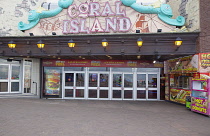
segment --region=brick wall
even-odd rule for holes
[[[200,0],[200,30],[201,32],[199,37],[198,40],[197,52],[202,52],[200,53],[206,52],[210,52],[210,6],[209,2],[210,2],[209,0]]]

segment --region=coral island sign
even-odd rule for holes
[[[70,0],[58,0],[57,7],[53,9],[46,9],[42,7],[38,8],[37,10],[33,10],[29,11],[28,24],[22,22],[22,21],[18,23],[18,29],[22,31],[29,30],[37,25],[41,19],[47,18],[51,18],[61,13],[65,8],[67,11],[66,18],[62,18],[62,33],[67,34],[87,33],[85,34],[94,33],[98,33],[121,32],[129,32],[132,28],[134,22],[130,12],[129,17],[126,16],[126,12],[125,7],[122,7],[122,5],[129,7],[133,9],[141,14],[156,14],[160,20],[171,26],[183,26],[185,22],[184,17],[180,16],[172,20],[172,16],[173,16],[171,7],[163,0],[148,0],[145,5],[144,0],[131,0],[109,1],[88,2],[80,3],[80,5],[78,1]]]
[[[131,26],[131,22],[130,18],[126,17],[126,13],[125,10],[121,10],[120,6],[122,5],[121,1],[116,1],[115,4],[115,11],[113,11],[109,3],[110,2],[106,2],[104,6],[102,6],[98,3],[97,2],[85,3],[80,4],[78,7],[75,5],[71,5],[68,9],[68,15],[73,19],[69,20],[64,20],[63,23],[63,33],[86,33],[105,32],[110,32],[111,30],[114,32],[126,32],[130,30]],[[106,17],[105,20],[105,28],[103,28],[98,18],[95,18],[91,27],[86,27],[86,19],[89,17]],[[99,10],[103,7],[102,11]],[[114,17],[111,16],[116,16]]]

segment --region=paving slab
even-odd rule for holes
[[[210,118],[206,116],[189,111],[184,106],[164,101],[105,101],[83,100],[63,100],[19,98],[0,98],[0,136],[210,136],[209,125],[210,127]]]

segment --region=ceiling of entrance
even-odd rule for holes
[[[13,57],[14,58],[30,57],[31,58],[56,59],[92,59],[105,60],[109,59],[118,60],[155,60],[163,61],[169,59],[195,54],[196,52],[196,44],[197,38],[199,33],[157,33],[153,34],[120,34],[112,35],[108,34],[104,35],[73,35],[59,36],[55,35],[51,36],[38,36],[16,37],[1,37],[0,44],[1,48],[0,52],[0,56],[3,58]],[[178,48],[174,45],[174,42],[178,36],[183,40],[183,44]],[[42,50],[38,49],[36,44],[40,39],[45,43],[45,47]],[[15,49],[11,50],[7,45],[9,41],[13,41],[17,44]],[[72,39],[76,43],[75,47],[72,49],[68,47],[67,42]],[[109,43],[106,49],[102,48],[101,41],[105,38]],[[137,39],[141,37],[143,41],[143,45],[140,49],[137,45]]]

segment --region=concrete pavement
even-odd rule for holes
[[[157,102],[151,101],[104,101],[82,100],[58,100],[42,99],[12,98],[0,98],[0,136],[210,136],[209,126],[210,128],[210,118],[187,110],[184,106],[162,101]]]

